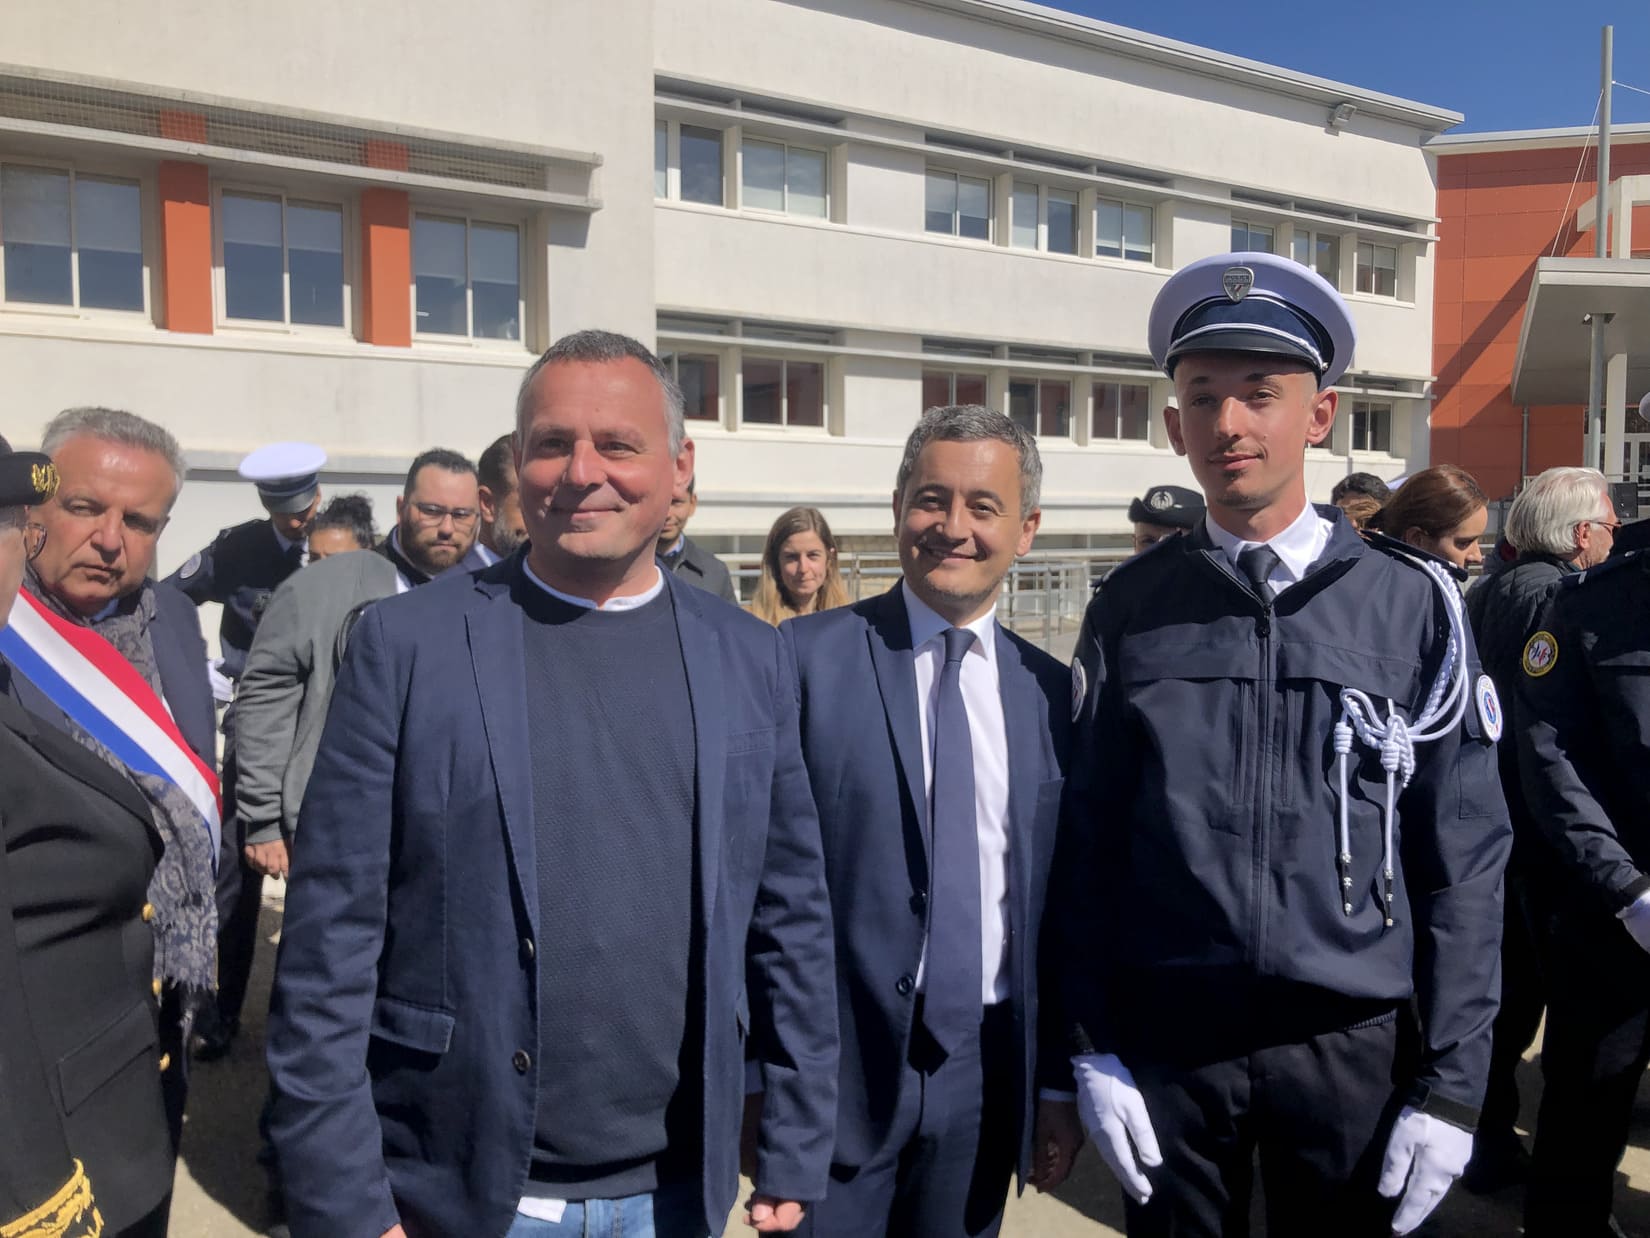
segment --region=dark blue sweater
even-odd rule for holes
[[[610,1198],[645,1192],[674,1177],[675,1161],[697,1162],[692,1136],[700,1124],[695,1019],[690,1019],[694,872],[695,746],[686,676],[669,593],[630,611],[593,611],[562,602],[530,583],[523,591],[539,908],[539,1094],[530,1193],[570,1199]]]

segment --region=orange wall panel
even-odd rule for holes
[[[412,327],[410,232],[410,206],[407,192],[386,188],[364,189],[360,198],[362,249],[362,294],[361,337],[364,342],[385,346],[410,347]]]
[[[163,285],[162,325],[173,331],[210,334],[213,329],[213,251],[208,169],[204,165],[164,160],[157,169],[157,185],[160,208],[161,258]]]

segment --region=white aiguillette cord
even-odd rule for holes
[[[1373,700],[1361,690],[1345,687],[1339,694],[1343,714],[1334,729],[1339,797],[1339,848],[1337,860],[1345,916],[1352,915],[1353,905],[1347,778],[1347,765],[1355,737],[1368,748],[1379,751],[1386,778],[1383,830],[1384,919],[1387,927],[1393,926],[1393,839],[1397,792],[1408,785],[1415,769],[1415,745],[1448,736],[1462,722],[1469,697],[1464,597],[1444,568],[1430,562],[1421,563],[1444,600],[1451,630],[1445,656],[1424,707],[1413,721],[1406,722],[1389,698],[1386,702],[1386,717],[1379,717]]]

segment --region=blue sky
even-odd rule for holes
[[[1591,123],[1598,90],[1600,29],[1614,24],[1614,79],[1650,91],[1650,5],[1576,0],[1391,0],[1379,6],[1347,0],[1331,5],[1252,0],[1245,5],[1213,0],[1042,0],[1068,11],[1464,113],[1463,131],[1581,126]],[[1616,88],[1612,113],[1615,122],[1650,122],[1650,96]]]

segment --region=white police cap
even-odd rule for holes
[[[1316,272],[1285,257],[1268,253],[1236,252],[1199,260],[1174,273],[1158,293],[1149,317],[1148,342],[1155,363],[1172,377],[1176,361],[1186,353],[1210,351],[1251,352],[1288,356],[1308,364],[1318,375],[1321,388],[1334,385],[1351,363],[1357,337],[1351,315],[1340,293]]]
[[[243,478],[255,484],[264,507],[271,512],[287,513],[304,511],[314,500],[319,484],[318,474],[328,460],[325,451],[316,445],[299,442],[282,442],[267,445],[252,452],[243,459],[238,470]]]

